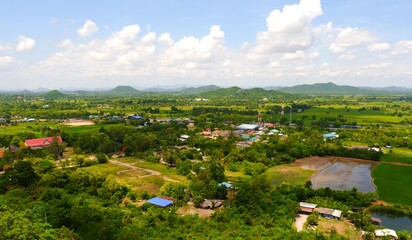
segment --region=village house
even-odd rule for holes
[[[42,149],[46,147],[49,147],[55,138],[57,139],[58,143],[62,143],[63,142],[61,136],[56,136],[54,137],[50,137],[33,139],[29,139],[25,140],[25,143],[28,148],[33,149]]]
[[[327,218],[339,220],[341,219],[342,212],[343,211],[339,210],[328,208],[319,207],[319,208],[314,209],[319,213],[319,215],[325,218]]]

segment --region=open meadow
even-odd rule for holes
[[[315,171],[308,169],[304,169],[300,167],[288,164],[284,164],[286,165],[280,165],[272,167],[267,169],[263,174],[265,174],[269,180],[273,185],[277,185],[283,183],[283,182],[295,185],[304,185],[306,181],[310,180],[310,178],[315,172]]]

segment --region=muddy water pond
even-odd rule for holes
[[[338,157],[312,157],[310,158],[300,159],[294,162],[304,168],[318,171],[315,175],[311,177],[312,187],[316,189],[327,187],[336,190],[350,190],[355,187],[359,191],[364,193],[369,192],[375,192],[375,187],[372,180],[371,173],[372,168],[375,163],[370,161]]]

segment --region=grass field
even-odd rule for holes
[[[283,182],[299,185],[297,184],[305,184],[305,182],[311,177],[314,172],[315,171],[300,168],[300,167],[288,165],[279,165],[270,168],[266,170],[263,174],[266,174],[271,183],[275,185],[279,184]]]
[[[373,179],[374,177],[374,182],[377,187],[377,191],[380,199],[392,203],[398,203],[403,204],[412,205],[412,166],[403,166],[385,163],[381,163],[373,169],[372,174]]]
[[[247,180],[249,180],[253,177],[249,175],[247,175],[243,174],[245,173],[239,172],[234,172],[227,170],[225,170],[225,175],[228,179],[230,181]]]
[[[118,158],[116,159],[117,161],[127,163],[144,169],[148,169],[156,171],[161,173],[161,175],[178,181],[184,184],[189,184],[189,180],[184,176],[178,174],[175,168],[171,168],[167,166],[160,163],[156,163],[146,162],[141,159],[142,158],[132,157],[124,157],[122,158]]]
[[[95,173],[100,173],[106,175],[110,174],[115,175],[116,175],[117,172],[124,170],[128,170],[129,168],[122,166],[117,165],[109,163],[105,163],[107,164],[99,164],[88,167],[80,168],[83,170],[87,172],[97,174]]]
[[[325,233],[329,233],[332,231],[336,230],[336,232],[340,235],[345,237],[345,239],[362,239],[360,230],[358,230],[350,223],[345,221],[341,221],[330,219],[321,218],[318,224],[317,230]]]
[[[412,150],[408,149],[406,149],[394,148],[391,153],[386,153],[382,156],[381,160],[383,161],[392,162],[398,162],[403,163],[412,164]]]
[[[322,117],[338,117],[338,115],[341,115],[350,122],[356,122],[359,124],[375,124],[385,122],[398,123],[408,117],[406,115],[400,117],[391,115],[391,112],[387,111],[379,110],[372,110],[368,109],[363,111],[360,111],[356,109],[351,108],[349,111],[341,106],[341,108],[334,108],[330,109],[323,106],[321,107],[313,108],[305,111],[301,114],[304,115],[310,116],[314,115],[319,118]]]
[[[15,135],[22,132],[32,132],[36,134],[37,135],[42,135],[41,130],[43,126],[51,128],[57,128],[61,126],[62,125],[56,122],[29,122],[27,123],[18,123],[17,125],[13,126],[0,126],[0,134],[9,135]]]
[[[63,131],[64,131],[70,134],[76,133],[80,135],[82,135],[94,133],[98,132],[101,127],[108,128],[122,126],[122,124],[97,124],[93,125],[83,126],[67,127],[64,127]]]

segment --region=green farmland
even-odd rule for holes
[[[381,160],[383,161],[390,162],[398,162],[402,163],[411,164],[412,166],[412,150],[406,149],[402,149],[396,148],[398,149],[393,149],[392,152],[386,153],[383,155]]]
[[[411,189],[412,183],[412,166],[403,166],[385,163],[382,163],[376,166],[372,172],[372,177],[374,178],[374,182],[377,187],[377,191],[380,199],[392,203],[412,205],[412,193]]]

